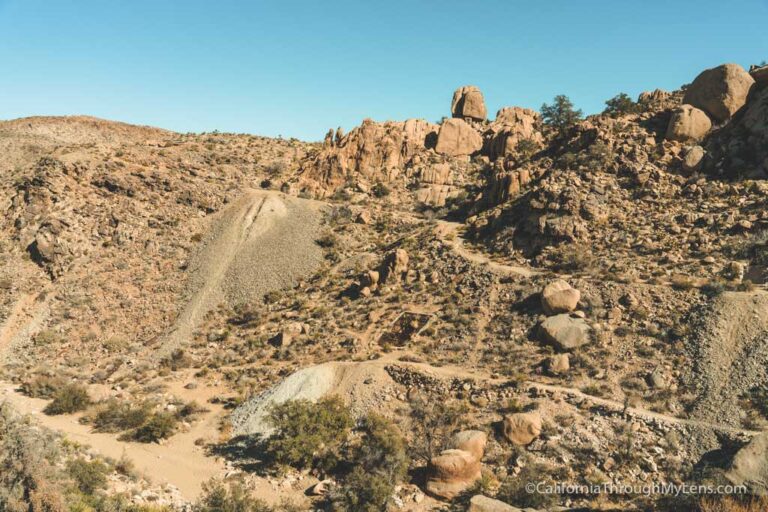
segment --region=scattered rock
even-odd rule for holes
[[[575,310],[580,298],[580,292],[564,280],[556,280],[546,285],[542,292],[541,297],[542,307],[547,315],[563,313],[567,313]]]

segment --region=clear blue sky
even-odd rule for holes
[[[500,106],[515,105],[537,108],[557,94],[565,93],[588,114],[602,110],[604,100],[623,90],[633,96],[644,90],[658,87],[672,89],[691,81],[700,70],[728,61],[747,65],[768,59],[768,0],[649,0],[465,1],[441,0],[309,0],[305,1],[185,0],[0,0],[0,119],[37,115],[85,114],[183,131],[230,131],[318,140],[330,126],[354,127],[366,116],[379,120],[420,117],[435,121],[448,114],[453,89],[467,83],[481,87],[492,116]]]

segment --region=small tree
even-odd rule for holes
[[[581,110],[574,109],[574,105],[566,95],[557,95],[551,105],[543,104],[541,108],[542,119],[547,124],[554,128],[562,135],[567,129],[575,124],[584,117]]]
[[[617,117],[619,116],[639,112],[638,104],[631,99],[627,94],[622,92],[605,102],[606,107],[603,113],[612,117]]]
[[[413,454],[427,462],[444,449],[446,443],[449,437],[453,435],[463,421],[467,408],[465,404],[449,404],[442,400],[431,401],[421,395],[410,401],[413,438],[413,442],[411,447]]]

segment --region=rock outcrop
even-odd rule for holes
[[[681,142],[698,141],[702,139],[712,128],[712,124],[707,114],[703,111],[690,105],[683,105],[674,111],[670,119],[666,134],[667,139]]]
[[[517,156],[519,152],[519,145],[522,141],[526,141],[533,147],[538,147],[543,141],[542,133],[538,130],[539,120],[539,114],[533,110],[517,107],[505,107],[497,112],[496,118],[490,127],[487,136],[489,140],[487,154],[492,161],[501,158]]]
[[[379,283],[388,285],[393,284],[398,284],[408,271],[409,255],[404,249],[397,249],[387,254],[378,272],[379,276]]]
[[[420,188],[416,190],[416,197],[419,202],[433,206],[444,206],[447,199],[456,193],[456,189],[453,186],[453,182],[450,164],[446,163],[440,163],[422,169],[419,181]]]
[[[735,485],[745,485],[752,493],[760,495],[768,495],[768,433],[764,432],[756,436],[736,453],[726,474],[726,478]]]
[[[454,93],[451,106],[451,113],[454,118],[461,118],[479,120],[485,120],[487,116],[487,111],[482,93],[476,86],[469,85],[458,88]]]
[[[518,413],[512,414],[505,417],[502,423],[502,429],[504,437],[511,442],[517,445],[524,446],[529,444],[541,434],[542,428],[542,422],[540,414],[535,412]]]
[[[768,65],[763,65],[761,66],[752,66],[749,71],[750,75],[753,79],[758,87],[763,87],[768,85]]]
[[[708,69],[699,74],[686,91],[683,102],[689,104],[706,112],[720,123],[729,119],[740,109],[744,106],[751,88],[755,82],[754,78],[742,67],[737,64],[724,64],[714,68]]]
[[[437,138],[437,143],[434,149],[439,153],[455,157],[472,155],[482,150],[483,142],[481,135],[471,126],[461,119],[455,118],[451,118],[444,121],[440,127]]]

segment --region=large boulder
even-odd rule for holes
[[[736,453],[726,474],[726,478],[735,485],[745,485],[752,493],[760,495],[768,495],[768,432],[764,432],[756,436]]]
[[[444,121],[440,127],[435,148],[436,152],[452,156],[465,156],[474,154],[482,149],[483,141],[481,135],[471,126],[461,119],[453,118]]]
[[[703,160],[706,154],[704,149],[700,146],[696,145],[688,149],[684,155],[682,164],[684,169],[687,171],[696,171],[700,169],[702,165]]]
[[[550,343],[560,350],[570,350],[581,346],[589,342],[589,334],[591,329],[583,318],[574,318],[567,314],[560,314],[547,318],[541,325],[541,333],[544,341]]]
[[[428,467],[428,474],[426,490],[436,496],[447,499],[452,499],[470,487],[481,478],[481,461],[471,453],[463,450],[450,449],[444,451],[436,457],[432,458]]]
[[[379,283],[384,284],[395,284],[399,283],[408,270],[409,257],[407,252],[403,249],[397,249],[387,254],[379,270]]]
[[[537,438],[541,434],[542,428],[542,422],[540,414],[534,411],[533,412],[519,413],[512,414],[505,417],[502,423],[502,431],[505,438],[514,444],[524,446],[529,444]]]
[[[470,453],[479,460],[482,459],[487,442],[487,435],[485,432],[477,430],[469,430],[459,432],[450,439],[448,446],[453,449],[463,450]]]
[[[683,102],[703,110],[720,122],[730,119],[746,102],[749,92],[755,81],[745,69],[737,64],[724,64],[714,68],[708,69],[699,74],[686,91]]]
[[[707,114],[703,111],[690,105],[682,105],[673,112],[669,122],[666,134],[666,139],[684,142],[701,140],[712,128],[712,124]]]
[[[466,118],[478,120],[485,120],[487,116],[487,111],[482,93],[476,86],[469,85],[458,88],[454,93],[451,106],[451,113],[454,118]]]
[[[563,313],[567,313],[575,310],[580,298],[580,292],[565,281],[558,279],[545,286],[541,294],[542,307],[547,315]]]
[[[498,500],[481,495],[476,495],[471,498],[467,512],[521,512],[521,509],[510,505]]]

